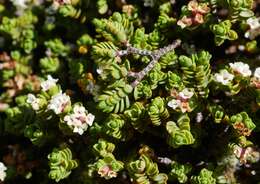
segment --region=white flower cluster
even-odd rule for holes
[[[231,83],[235,76],[235,75],[239,75],[243,77],[250,77],[252,76],[252,72],[248,64],[241,62],[235,62],[229,64],[234,74],[231,73],[225,69],[220,70],[220,72],[214,74],[214,80],[217,82],[222,84],[223,85],[227,85]],[[257,67],[254,72],[253,75],[252,82],[258,87],[260,87],[260,67]]]
[[[245,38],[249,38],[251,39],[255,37],[255,35],[253,34],[259,35],[259,30],[258,30],[260,27],[260,18],[258,17],[252,17],[248,19],[247,19],[246,23],[249,25],[250,29],[251,30],[246,31],[245,36],[244,34]]]
[[[56,113],[54,114],[60,114],[64,112],[65,108],[69,105],[70,105],[70,97],[64,93],[60,92],[59,93],[53,96],[52,97],[49,104],[47,108],[50,110],[52,110]]]
[[[73,112],[64,116],[64,122],[74,130],[72,131],[81,135],[87,130],[88,126],[92,126],[95,116],[87,111],[84,106],[76,104],[73,108]],[[58,115],[64,113],[67,107],[71,105],[70,97],[61,91],[58,92],[58,93],[52,96],[48,103],[47,108],[48,110],[52,110],[54,113]],[[56,86],[58,79],[55,79],[48,75],[47,80],[42,82],[41,85],[42,91],[47,91]],[[40,108],[40,99],[36,97],[36,96],[32,94],[28,94],[27,103],[31,104],[32,108],[35,110],[39,110]]]
[[[1,161],[0,164],[0,180],[3,181],[4,181],[4,180],[6,176],[6,172],[7,168]]]
[[[249,147],[243,148],[237,145],[235,147],[234,145],[233,151],[234,155],[238,158],[239,158],[241,164],[247,164],[249,162],[255,163],[255,162],[259,161],[260,157],[260,152],[256,150],[251,147]]]
[[[51,88],[55,86],[56,86],[56,82],[59,80],[57,79],[52,78],[52,76],[48,75],[46,80],[42,82],[41,83],[41,87],[43,91],[47,91]],[[39,110],[40,106],[40,99],[36,97],[36,96],[32,94],[28,94],[27,96],[27,100],[26,102],[31,105],[34,110]]]
[[[180,108],[180,110],[184,113],[190,111],[189,103],[188,101],[194,94],[194,92],[187,88],[186,88],[180,92],[176,98],[177,99],[171,99],[173,100],[169,101],[167,105],[173,109],[176,110],[174,109]]]
[[[73,132],[77,133],[81,135],[87,130],[88,126],[91,126],[93,123],[95,116],[92,114],[87,112],[87,111],[84,106],[79,105],[75,105],[73,109],[73,113],[65,116],[64,119],[64,120],[67,124],[69,127],[73,128]]]
[[[220,72],[215,74],[214,76],[214,80],[217,82],[222,84],[223,85],[227,85],[233,80],[234,76],[234,75],[230,73],[225,69],[221,70],[220,71]]]
[[[231,68],[234,72],[235,73],[236,73],[244,77],[250,77],[252,73],[249,67],[249,65],[242,62],[234,62],[236,63],[231,63],[229,64]]]

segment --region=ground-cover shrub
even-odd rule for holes
[[[259,46],[260,24],[260,2],[256,0],[86,0],[0,0],[0,183],[20,184],[25,183],[67,183],[90,184],[114,183],[155,184],[178,183],[207,184],[260,183],[260,146],[260,50]]]

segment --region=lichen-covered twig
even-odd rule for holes
[[[125,45],[127,46],[127,49],[125,50],[121,50],[117,52],[117,56],[121,57],[122,56],[132,54],[136,54],[144,56],[149,56],[151,57],[151,61],[142,71],[138,72],[134,72],[130,71],[128,72],[128,76],[136,78],[132,83],[131,85],[132,87],[136,87],[139,83],[154,67],[160,58],[167,53],[174,50],[176,48],[181,45],[181,41],[182,40],[178,39],[171,44],[167,46],[154,51],[144,50],[133,47],[129,44]]]

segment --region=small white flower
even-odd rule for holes
[[[245,38],[250,38],[250,31],[246,31],[244,35]]]
[[[25,9],[27,7],[26,2],[29,0],[11,0],[11,1],[15,7],[16,6],[18,8]]]
[[[4,180],[6,176],[6,172],[7,168],[1,161],[0,164],[0,180],[3,181],[4,181]]]
[[[39,99],[35,97],[36,96],[32,94],[28,94],[27,97],[27,98],[26,102],[30,104],[31,104],[32,108],[35,110],[39,110],[39,104],[40,100]]]
[[[87,119],[87,123],[89,126],[93,126],[92,125],[94,121],[95,117],[93,114],[89,113],[86,118]]]
[[[202,112],[200,112],[196,114],[196,122],[198,123],[202,122],[203,118],[204,118]]]
[[[55,86],[58,80],[59,79],[55,79],[51,77],[53,76],[49,75],[47,76],[47,80],[42,82],[41,85],[42,90],[45,91],[46,91]]]
[[[100,68],[96,69],[96,71],[99,75],[103,73],[103,68]]]
[[[179,93],[179,97],[184,100],[190,99],[194,94],[194,92],[187,88],[186,88]]]
[[[87,112],[87,111],[85,108],[85,107],[79,105],[75,105],[73,109],[73,113],[65,116],[64,119],[64,120],[67,124],[69,126],[72,128],[74,133],[77,133],[81,135],[87,130],[88,126],[92,126],[92,125],[94,121],[95,116],[92,114]]]
[[[247,19],[246,23],[247,21],[247,23],[250,27],[250,29],[256,29],[260,27],[260,20],[259,22],[260,19],[255,17],[250,17],[252,18]]]
[[[254,73],[254,77],[258,79],[259,81],[260,79],[260,67],[256,68],[256,69]]]
[[[180,100],[172,99],[173,100],[169,101],[167,105],[173,109],[175,110],[177,108],[181,106],[181,101]]]
[[[66,106],[70,104],[70,97],[65,94],[62,94],[61,92],[53,96],[52,97],[48,106],[49,111],[50,110],[52,110],[56,113],[54,114],[59,114],[63,112],[66,107]]]
[[[252,73],[249,67],[249,65],[242,62],[234,62],[236,63],[231,63],[229,64],[232,69],[235,73],[238,73],[244,77],[248,77],[251,76]]]
[[[216,73],[214,76],[215,81],[216,81],[224,85],[227,85],[228,84],[233,80],[234,76],[234,75],[230,73],[226,70],[224,69],[225,70],[221,70],[220,73]]]

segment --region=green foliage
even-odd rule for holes
[[[114,151],[115,147],[116,146],[112,143],[108,142],[107,141],[103,139],[100,139],[99,138],[98,143],[94,144],[93,147],[93,151],[96,155],[100,156],[105,157]]]
[[[121,21],[119,20],[113,20],[115,21],[104,19],[100,20],[98,19],[94,19],[93,22],[96,28],[96,31],[100,34],[108,41],[110,41],[116,43],[126,43],[127,39],[127,36],[126,31]]]
[[[138,160],[133,161],[129,163],[127,168],[131,177],[132,178],[134,182],[142,184],[148,184],[152,182],[152,183],[161,184],[166,184],[168,179],[167,175],[163,173],[159,173],[158,166],[158,165],[151,160],[147,155],[141,155]]]
[[[113,111],[115,113],[122,112],[131,105],[130,104],[130,103],[128,95],[129,94],[133,91],[132,87],[124,82],[123,80],[119,80],[108,86],[106,90],[104,90],[103,94],[98,97],[99,105],[98,103],[98,108],[102,110],[104,112],[111,112]]]
[[[118,172],[122,170],[124,167],[124,163],[115,159],[114,155],[111,153],[114,151],[115,147],[115,145],[103,139],[99,139],[97,144],[93,145],[93,152],[99,157],[103,157],[99,159],[93,164],[94,170],[101,176],[99,177],[103,177],[107,180],[111,179],[112,178],[117,177]]]
[[[29,124],[31,125],[27,125],[24,130],[24,136],[30,139],[33,144],[38,145],[39,145],[39,146],[44,144],[44,143],[47,139],[44,131],[40,126],[39,124]]]
[[[206,51],[202,51],[197,54],[193,54],[190,59],[188,56],[183,56],[183,55],[179,57],[179,63],[183,72],[183,77],[182,75],[184,85],[186,86],[195,88],[198,92],[201,97],[206,98],[208,95],[209,91],[208,86],[211,80],[211,74],[210,76],[211,71],[210,66],[210,61],[211,57],[212,57],[210,53]]]
[[[147,99],[152,97],[152,88],[149,84],[148,81],[145,80],[143,81],[135,88],[134,89],[134,96],[135,100],[137,100],[141,98],[147,98]]]
[[[108,180],[112,178],[117,177],[117,173],[124,168],[124,164],[120,161],[117,161],[112,154],[110,154],[106,156],[102,159],[99,159],[94,165],[94,166],[96,170],[100,176],[106,178],[104,179]]]
[[[42,73],[47,74],[55,73],[55,72],[59,71],[61,63],[60,65],[60,63],[59,59],[54,57],[55,58],[49,57],[44,57],[46,58],[41,58],[40,61],[40,67],[42,71]]]
[[[151,121],[153,125],[158,126],[161,124],[161,117],[162,119],[166,119],[170,116],[168,111],[166,107],[165,106],[165,100],[159,97],[156,97],[156,98],[152,100],[148,107],[148,113],[150,117]]]
[[[98,0],[97,3],[98,12],[101,14],[104,14],[108,11],[108,7],[107,0]]]
[[[169,174],[170,179],[177,180],[178,180],[179,183],[186,183],[188,181],[188,177],[187,174],[189,174],[191,172],[192,168],[190,164],[185,164],[173,163],[171,167],[172,168]]]
[[[34,24],[37,23],[37,17],[30,12],[29,11],[27,12],[21,16],[16,18],[3,17],[2,23],[0,26],[0,31],[10,35],[13,40],[12,44],[15,46],[16,45],[20,46],[28,55],[37,45],[35,32],[33,31],[34,27]]]
[[[68,177],[71,173],[71,171],[77,167],[78,167],[78,164],[76,160],[73,160],[71,151],[69,148],[65,148],[60,150],[59,149],[55,149],[48,155],[50,171],[49,173],[49,177],[57,182]]]
[[[247,18],[252,17],[254,14],[252,10],[251,10],[253,6],[253,0],[226,0],[223,2],[225,2],[229,9],[229,11],[233,19],[238,20],[238,18],[244,19]]]
[[[225,115],[225,112],[222,106],[214,104],[210,104],[209,107],[208,107],[212,117],[214,119],[215,123],[220,123],[223,119]]]
[[[128,110],[124,111],[124,114],[126,117],[130,122],[135,129],[141,132],[143,132],[146,125],[142,120],[145,116],[146,112],[145,110],[146,110],[144,106],[141,102],[135,102],[135,103],[131,105],[131,106]]]
[[[219,46],[224,43],[225,40],[236,40],[238,37],[237,33],[233,30],[231,28],[232,24],[229,20],[225,20],[225,21],[219,23],[211,26],[211,29],[215,36],[215,42],[217,46]]]
[[[50,40],[45,42],[44,44],[50,51],[52,56],[63,56],[63,57],[67,56],[70,49],[70,48],[62,43],[61,39],[55,38],[57,39]]]
[[[230,121],[231,124],[238,133],[238,134],[246,136],[248,136],[252,133],[251,132],[256,126],[246,112],[242,112],[235,115],[231,116]]]
[[[205,168],[203,168],[200,172],[198,176],[192,176],[191,179],[191,183],[194,184],[207,184],[211,183],[214,184],[216,183],[216,179],[212,176],[213,172],[209,170],[208,170]]]
[[[176,123],[172,121],[167,122],[166,127],[166,129],[169,135],[168,136],[168,144],[173,147],[176,148],[177,148],[183,145],[189,145],[193,144],[195,140],[193,137],[193,136],[190,131],[190,120],[186,113],[185,115],[179,116],[177,123]]]
[[[5,131],[6,131],[15,135],[17,135],[22,134],[26,126],[27,125],[33,122],[35,115],[34,111],[27,106],[22,106],[18,107],[8,108],[5,113],[6,113],[7,118],[6,118],[4,123]]]
[[[126,139],[127,139],[131,131],[128,130],[130,129],[127,129],[125,120],[119,115],[115,114],[110,114],[110,116],[105,120],[103,130],[105,133],[106,134],[116,139],[124,141]]]
[[[177,74],[170,71],[167,74],[166,84],[165,89],[171,91],[169,90],[175,89],[179,90],[183,88],[184,87],[183,82],[180,76]]]
[[[68,4],[67,5],[63,5],[59,8],[59,12],[62,16],[66,17],[70,17],[76,19],[80,19],[81,22],[84,22],[86,18],[83,14],[82,16],[82,10],[80,9],[78,9],[72,5]]]
[[[113,62],[115,62],[114,61],[116,54],[117,47],[111,42],[100,42],[93,46],[93,51],[92,53],[93,57],[97,63],[106,64]]]

